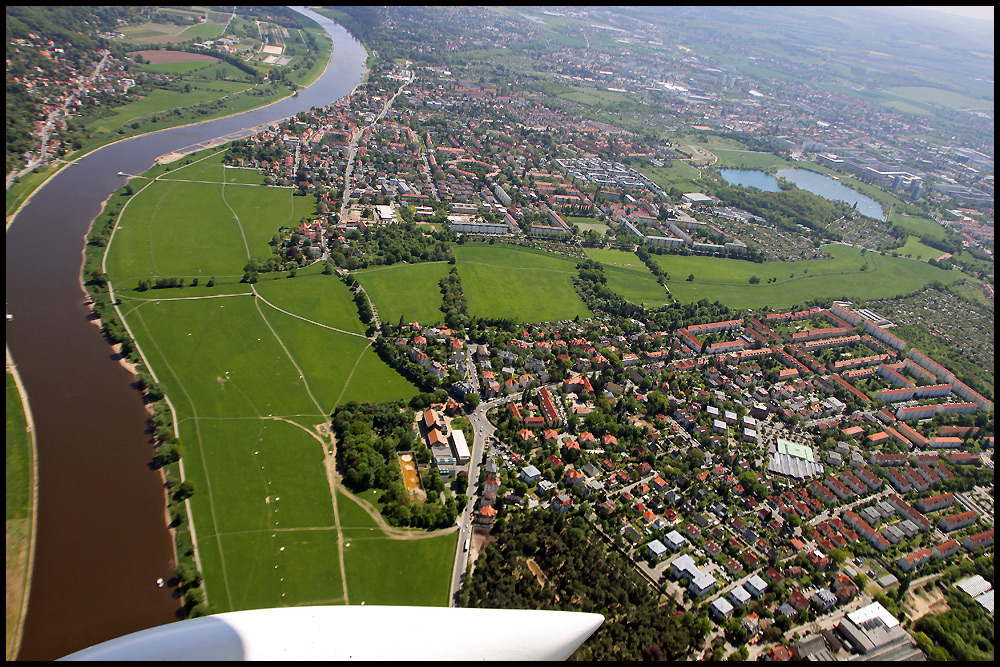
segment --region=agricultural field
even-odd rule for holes
[[[877,299],[907,294],[934,280],[949,284],[961,279],[959,274],[936,268],[920,261],[884,256],[843,245],[831,244],[822,248],[833,256],[827,259],[786,262],[771,262],[760,264],[745,261],[698,256],[654,255],[654,259],[670,276],[667,286],[674,297],[685,303],[707,298],[737,309],[762,307],[785,308],[816,298]],[[760,278],[760,284],[748,284],[752,275]],[[772,284],[767,282],[769,278],[777,278]]]
[[[121,302],[122,315],[175,410],[185,476],[195,487],[192,503],[195,531],[209,602],[219,611],[303,604],[337,604],[357,601],[350,588],[354,579],[362,592],[373,581],[372,556],[359,547],[360,558],[340,560],[346,538],[335,505],[337,482],[332,476],[332,443],[323,428],[335,406],[350,401],[407,400],[418,390],[382,361],[372,349],[349,290],[336,275],[323,275],[310,266],[294,278],[264,273],[254,286],[238,282],[250,254],[262,254],[277,227],[313,213],[313,198],[293,197],[289,189],[256,187],[209,180],[227,174],[215,152],[207,152],[180,169],[155,168],[148,173],[166,176],[137,191],[120,217],[120,228],[108,247],[107,274]],[[454,550],[455,534],[424,538],[424,533],[401,531],[415,539],[392,541],[392,554],[426,582],[416,592],[402,585],[381,592],[385,604],[445,604],[450,571],[439,573],[442,550]],[[138,277],[202,276],[198,287],[133,290]],[[380,535],[391,541],[381,527],[365,526],[367,544],[378,544]],[[446,595],[422,596],[436,584]],[[184,176],[206,182],[184,182]],[[218,282],[207,288],[210,275]]]
[[[901,86],[882,89],[888,94],[924,104],[939,105],[955,110],[967,108],[990,109],[994,108],[994,101],[985,99],[971,97],[955,92],[932,87],[918,86]]]
[[[422,324],[433,324],[444,320],[444,315],[440,309],[442,302],[439,280],[447,276],[451,267],[445,262],[427,262],[414,264],[395,264],[391,266],[382,266],[356,272],[352,274],[363,286],[378,310],[380,321],[396,324],[401,317],[407,322],[418,322]]]
[[[590,317],[591,313],[574,289],[572,280],[576,275],[576,260],[504,244],[489,245],[467,243],[453,247],[470,315],[486,318],[511,318],[524,322],[537,322]]]

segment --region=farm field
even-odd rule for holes
[[[951,109],[976,108],[992,109],[995,103],[991,100],[973,98],[956,92],[931,87],[919,86],[901,86],[887,88],[883,90],[889,94],[924,104],[938,104]]]
[[[633,253],[613,250],[586,249],[587,256],[604,264],[608,287],[632,303],[639,305],[653,306],[662,305],[670,301],[669,295],[664,287],[659,284],[649,270]]]
[[[576,261],[571,259],[503,244],[493,246],[470,243],[453,247],[470,314],[486,318],[511,318],[524,322],[537,322],[589,317],[593,315],[575,291],[572,281],[576,274]]]
[[[718,301],[732,308],[758,308],[763,306],[786,308],[813,298],[837,298],[860,299],[887,298],[909,293],[934,280],[949,284],[962,278],[958,275],[915,260],[882,256],[870,252],[863,254],[856,248],[832,243],[822,248],[833,256],[828,259],[758,264],[739,260],[695,256],[659,255],[653,258],[670,276],[667,286],[675,298],[685,303],[701,300]],[[762,279],[759,284],[751,285],[748,280],[755,275]],[[694,279],[690,282],[685,279],[693,273]],[[776,282],[768,284],[767,279],[777,278]]]
[[[336,520],[332,482],[328,475],[327,459],[332,456],[330,438],[320,429],[338,403],[408,399],[418,390],[384,363],[371,348],[348,288],[336,276],[323,275],[310,266],[294,278],[263,273],[255,286],[238,282],[249,253],[262,254],[277,227],[313,213],[314,200],[290,195],[292,190],[210,182],[186,183],[182,177],[208,179],[225,174],[217,153],[205,152],[206,159],[169,172],[163,165],[148,172],[170,176],[136,192],[120,219],[121,228],[108,246],[107,273],[119,296],[124,319],[175,410],[185,476],[195,487],[192,503],[195,531],[209,602],[219,611],[303,604],[348,604],[351,578],[389,604],[409,603],[416,593],[406,586],[378,587],[379,577],[367,570],[378,560],[361,548],[362,558],[351,563],[346,583],[339,554],[344,537]],[[134,291],[135,279],[140,276],[204,275],[198,287]],[[391,555],[403,564],[422,563],[431,551],[417,539],[392,541]],[[446,592],[451,559],[446,559],[447,573],[430,561],[417,575]],[[372,546],[384,532],[380,527],[365,537]],[[454,534],[437,539],[454,549]],[[205,287],[209,276],[217,276],[216,286]]]
[[[431,324],[443,321],[444,315],[440,309],[442,302],[439,280],[447,276],[451,267],[445,262],[428,262],[413,264],[396,264],[389,266],[381,266],[353,273],[354,277],[360,282],[377,308],[381,321],[396,324],[401,317],[407,322],[418,322],[422,324]]]

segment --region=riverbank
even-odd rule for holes
[[[254,111],[280,102],[294,96],[313,85],[326,71],[332,61],[335,46],[331,42],[325,63],[314,66],[311,74],[294,90],[281,97],[267,98],[259,104],[243,109],[233,110],[186,123],[162,127],[149,131],[142,131],[127,137],[110,139],[84,149],[78,154],[74,152],[60,158],[55,158],[52,164],[41,169],[37,168],[13,185],[7,192],[8,196],[17,195],[6,204],[6,225],[8,229],[22,208],[29,203],[34,195],[38,191],[65,168],[99,150],[120,142],[186,127],[197,125]],[[40,176],[45,176],[38,183],[28,183],[28,188],[18,188],[27,180],[35,181]],[[13,211],[9,210],[9,206],[17,206]],[[183,153],[172,159],[183,158]]]
[[[5,524],[5,563],[6,567],[5,626],[5,656],[8,661],[16,659],[20,646],[30,593],[37,534],[38,473],[36,443],[34,422],[27,395],[17,369],[7,347],[6,352],[6,368],[14,383],[21,407],[24,422],[11,423],[17,408],[11,409],[11,397],[8,389],[7,408],[8,430],[6,435],[8,491],[12,481],[9,476],[13,467],[11,459],[12,453],[30,474],[27,484],[29,498],[25,517],[11,518],[12,507],[8,496]],[[22,434],[9,431],[23,426],[30,446],[21,448],[16,452],[10,451]]]

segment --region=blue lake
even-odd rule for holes
[[[884,211],[878,202],[826,175],[807,170],[791,169],[780,169],[777,175],[793,183],[798,187],[830,200],[842,202],[852,205],[856,204],[860,213],[880,220],[884,218]],[[739,169],[719,169],[720,176],[729,184],[755,188],[768,192],[776,192],[780,190],[777,179],[761,170]]]
[[[726,182],[732,185],[755,188],[767,192],[778,192],[780,189],[776,178],[760,170],[742,169],[719,169],[719,173]]]

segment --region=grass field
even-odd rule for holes
[[[606,235],[609,230],[608,224],[595,218],[575,216],[562,216],[564,221],[571,226],[575,224],[580,228],[580,234],[584,233],[589,230],[593,230],[602,235]]]
[[[905,244],[901,247],[892,250],[904,257],[910,257],[923,260],[937,259],[946,253],[942,251],[934,248],[923,243],[915,236],[910,236]]]
[[[717,300],[731,308],[758,308],[766,305],[776,308],[786,308],[813,298],[840,298],[857,299],[888,298],[913,292],[934,279],[949,284],[963,278],[956,272],[949,272],[912,259],[885,257],[870,252],[863,254],[855,247],[833,244],[822,248],[833,256],[829,259],[757,264],[746,261],[696,256],[664,255],[654,256],[654,260],[667,271],[670,277],[667,286],[675,297],[682,302],[693,302],[705,298],[713,302]],[[749,279],[756,274],[760,279],[760,284],[750,285]],[[778,278],[768,285],[767,279]],[[685,280],[693,274],[693,281]]]
[[[699,191],[702,187],[698,182],[700,175],[700,171],[686,162],[672,161],[670,167],[644,167],[638,170],[660,187],[668,191],[672,187],[676,187],[683,192]]]
[[[197,541],[209,601],[217,611],[308,604],[337,604],[372,598],[393,604],[445,604],[451,565],[455,537],[390,541],[380,528],[369,532],[357,558],[341,564],[339,554],[344,534],[338,525],[326,464],[331,441],[316,428],[326,423],[335,406],[350,401],[408,400],[418,389],[382,362],[372,349],[348,289],[337,276],[323,275],[311,266],[294,278],[264,274],[254,287],[238,282],[249,253],[261,255],[277,227],[313,213],[313,199],[292,196],[291,190],[227,184],[210,179],[229,176],[216,153],[207,152],[178,169],[156,167],[146,174],[168,176],[140,191],[141,179],[108,249],[107,272],[121,300],[121,312],[175,410],[186,478],[195,485],[191,500]],[[215,287],[204,286],[134,292],[134,280],[141,276],[217,276]],[[421,566],[414,581],[427,580],[416,587],[389,585],[371,567],[386,569],[389,561]],[[365,598],[356,598],[350,591],[354,579]]]
[[[27,593],[31,575],[30,566],[31,535],[34,518],[34,455],[27,427],[26,417],[18,390],[12,374],[8,371],[6,375],[6,428],[5,459],[6,463],[5,488],[6,507],[5,522],[6,603],[5,622],[5,652],[7,660],[14,660],[20,641],[20,636],[23,626],[22,604]]]
[[[576,274],[576,261],[572,259],[504,244],[490,245],[468,243],[454,246],[459,271],[470,314],[486,318],[512,318],[524,322],[552,321],[593,316],[576,292],[571,281]]]
[[[352,274],[365,289],[378,310],[381,321],[396,325],[401,316],[406,322],[418,322],[422,324],[432,324],[443,321],[444,315],[440,309],[442,302],[439,283],[440,279],[448,275],[451,266],[444,262],[401,264],[377,267]]]
[[[718,148],[713,150],[720,160],[713,166],[725,168],[767,169],[773,167],[790,167],[799,165],[772,154],[752,151],[723,149]]]
[[[604,264],[608,287],[632,303],[650,307],[664,304],[671,300],[663,286],[659,284],[646,266],[631,252],[597,249],[586,249],[587,256]]]
[[[929,237],[942,239],[946,239],[946,233],[944,227],[936,221],[929,218],[917,216],[911,216],[903,214],[893,214],[889,216],[888,221],[893,224],[902,227],[907,230],[912,234],[919,237]]]
[[[884,89],[886,93],[921,103],[939,104],[951,109],[974,108],[992,109],[994,105],[993,100],[979,99],[971,97],[955,92],[931,87],[915,86],[899,86]]]
[[[270,255],[269,241],[280,226],[297,224],[300,218],[315,213],[315,199],[295,196],[292,189],[244,185],[224,185],[220,182],[185,182],[185,177],[200,181],[211,177],[211,172],[228,175],[217,159],[211,158],[166,173],[164,179],[152,183],[130,201],[115,236],[116,252],[109,255],[107,272],[117,277],[116,283],[119,288],[134,288],[140,278],[179,277],[207,279],[212,276],[241,277],[248,255],[264,258]],[[133,187],[137,190],[149,181],[135,179]]]
[[[451,568],[458,538],[458,532],[419,540],[400,540],[387,537],[380,531],[372,518],[341,490],[337,494],[340,519],[345,541],[344,560],[350,588],[349,593],[352,601],[362,601],[368,604],[393,604],[439,606],[447,606]],[[376,493],[366,492],[360,496],[375,505]]]

